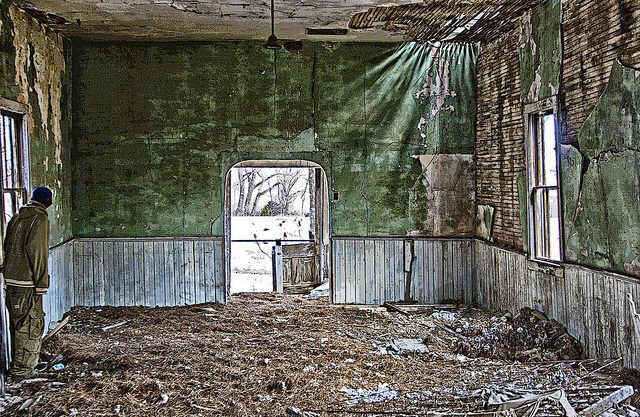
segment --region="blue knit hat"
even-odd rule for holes
[[[49,207],[52,203],[52,194],[51,190],[46,187],[39,186],[32,189],[32,199],[36,201],[41,203],[47,207]]]

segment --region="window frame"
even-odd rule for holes
[[[564,261],[564,235],[560,170],[560,118],[557,97],[554,96],[548,99],[529,104],[524,106],[526,159],[527,167],[527,219],[528,241],[524,243],[525,249],[529,254],[529,259],[536,262],[557,265]],[[536,213],[535,206],[538,201],[534,193],[544,190],[550,190],[554,188],[557,192],[558,225],[559,239],[559,259],[554,259],[538,255],[538,250],[536,232]],[[538,156],[539,143],[539,121],[544,115],[554,114],[555,146],[555,154],[556,185],[539,185],[537,180],[540,163]],[[544,234],[544,243],[548,244],[550,240],[548,232]],[[544,211],[549,215],[549,208]]]
[[[17,145],[19,171],[18,175],[22,186],[17,188],[5,189],[3,177],[0,183],[0,193],[2,196],[2,200],[0,204],[0,215],[2,218],[0,226],[2,230],[2,238],[4,235],[8,221],[5,216],[4,194],[8,191],[14,193],[22,193],[23,202],[26,203],[29,197],[30,185],[30,161],[29,157],[30,153],[30,147],[28,130],[29,122],[29,106],[24,104],[9,100],[0,97],[0,115],[12,117],[16,121]],[[4,157],[0,162],[0,169],[4,164]],[[3,168],[1,172],[5,172]]]

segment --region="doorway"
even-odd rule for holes
[[[317,164],[305,161],[246,161],[233,166],[227,174],[225,230],[227,267],[228,289],[230,294],[281,291],[288,293],[304,293],[329,280],[329,223],[327,182],[324,170]]]

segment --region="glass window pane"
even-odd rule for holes
[[[9,186],[8,180],[10,176],[9,171],[11,165],[9,156],[10,156],[11,141],[10,136],[10,125],[9,127],[10,119],[8,116],[4,115],[2,117],[2,127],[3,125],[1,143],[2,146],[3,182],[5,189]]]
[[[545,251],[545,230],[546,222],[544,198],[544,189],[536,189],[534,196],[534,203],[533,207],[534,211],[535,251],[536,257],[544,257]]]
[[[3,167],[2,171],[3,177],[3,183],[5,188],[18,188],[22,185],[20,179],[20,167],[19,140],[18,123],[15,117],[4,114],[2,117],[2,136],[0,142],[1,146]]]
[[[535,258],[553,261],[561,261],[562,256],[561,249],[561,229],[559,203],[556,118],[553,112],[530,114],[531,128],[531,137],[530,142],[532,158],[529,162],[532,182],[532,196],[531,207],[533,223],[530,227],[533,243],[532,254]]]
[[[543,177],[544,185],[553,186],[557,186],[557,162],[556,139],[555,118],[554,114],[547,114],[542,117],[542,135],[543,161],[541,161],[544,167],[544,172]]]
[[[547,193],[548,221],[548,235],[547,235],[549,251],[548,255],[549,259],[558,261],[561,260],[560,248],[561,246],[560,220],[559,201],[559,194],[557,189],[549,189]]]
[[[17,188],[21,186],[19,178],[19,174],[20,168],[18,145],[17,124],[15,118],[11,118],[11,142],[12,146],[11,153],[11,185],[13,188]]]

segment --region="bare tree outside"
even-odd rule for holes
[[[262,196],[271,192],[269,181],[277,175],[276,172],[266,175],[264,171],[254,167],[238,168],[232,171],[236,173],[236,181],[234,182],[236,194],[234,216],[250,216],[259,214],[261,209],[256,207]]]
[[[309,169],[291,168],[273,168],[245,167],[232,170],[232,192],[233,216],[281,215],[286,216],[303,214],[304,198],[308,191],[309,175]]]
[[[231,185],[231,274],[230,289],[231,293],[248,292],[270,292],[273,288],[271,252],[276,240],[297,242],[309,239],[311,228],[311,175],[315,175],[315,171],[307,167],[236,167],[230,173]]]

